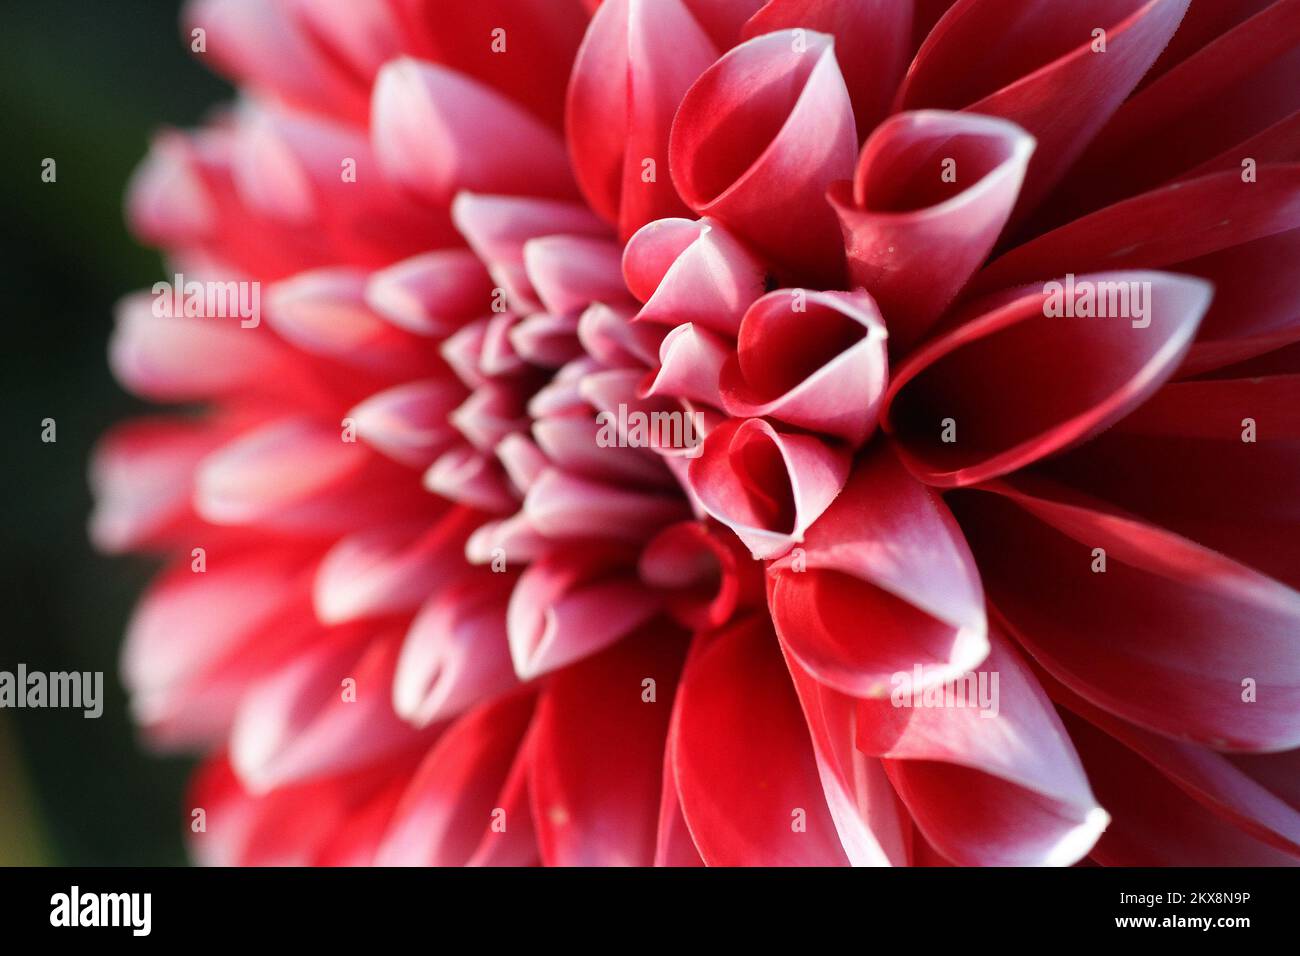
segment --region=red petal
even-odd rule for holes
[[[760,619],[752,618],[718,632],[697,636],[683,673],[669,739],[682,810],[688,829],[705,863],[715,866],[779,865],[844,865],[848,862],[826,804],[807,727],[771,631]]]
[[[824,197],[830,183],[850,176],[857,142],[851,107],[834,55],[832,38],[809,30],[770,34],[742,43],[709,68],[689,90],[674,121],[670,150],[673,179],[685,202],[700,215],[714,217],[761,252],[791,270],[796,284],[823,285],[843,281],[843,246],[835,218]]]
[[[892,700],[860,701],[857,746],[869,755],[885,758],[886,770],[925,837],[941,854],[959,865],[1071,865],[1086,856],[1109,820],[1092,795],[1081,764],[1046,694],[1006,641],[993,635],[989,657],[980,669],[984,686],[978,707],[964,694],[973,692],[978,675],[934,690],[938,697],[929,702],[904,673],[896,680]],[[949,691],[963,694],[964,706],[944,706]]]
[[[897,114],[876,129],[864,145],[851,193],[847,182],[832,186],[829,197],[838,214],[846,242],[850,277],[872,294],[885,314],[894,355],[902,354],[925,333],[991,251],[1016,202],[1028,162],[1035,145],[1033,138],[1012,123],[970,113],[949,113],[928,110]]]
[[[654,859],[664,746],[675,689],[687,643],[687,635],[656,623],[610,649],[556,675],[540,699],[534,731],[530,786],[544,864],[563,866],[650,865]]]
[[[816,680],[847,694],[866,697],[885,696],[892,675],[924,665],[927,684],[950,680],[980,665],[989,649],[979,574],[961,531],[938,495],[912,478],[888,450],[879,449],[859,463],[839,497],[809,531],[800,553],[775,561],[770,569],[769,600],[773,621],[785,649]]]
[[[884,430],[897,438],[901,454],[909,468],[925,482],[945,486],[969,485],[1018,469],[1101,431],[1145,400],[1177,368],[1210,301],[1211,287],[1201,280],[1158,272],[1094,273],[1048,285],[1015,289],[970,307],[961,317],[977,315],[951,332],[914,353],[893,378],[882,420]],[[1132,315],[1070,316],[1081,291],[1093,291],[1098,310]],[[1127,310],[1117,293],[1130,300]]]

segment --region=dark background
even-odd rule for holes
[[[85,533],[90,500],[85,468],[93,441],[111,424],[144,408],[115,385],[107,369],[106,348],[115,300],[162,277],[161,259],[134,242],[123,225],[122,189],[154,130],[163,125],[196,125],[212,105],[231,96],[229,88],[189,57],[178,27],[179,0],[26,0],[6,4],[0,34],[0,288],[4,310],[2,360],[6,432],[0,476],[0,669],[12,671],[21,660],[34,670],[103,670],[105,713],[96,721],[67,710],[0,710],[0,864],[138,865],[183,863],[181,797],[190,761],[145,753],[130,724],[117,664],[121,637],[135,598],[154,569],[147,561],[105,557],[92,552]],[[41,162],[47,156],[57,161],[57,183],[41,182]],[[41,419],[57,421],[57,443],[41,442]]]

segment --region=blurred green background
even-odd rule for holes
[[[147,562],[105,558],[90,551],[85,529],[90,504],[85,465],[94,440],[111,424],[144,408],[117,388],[106,368],[106,346],[115,299],[162,276],[161,260],[126,234],[121,210],[123,186],[159,125],[195,125],[212,105],[230,97],[229,88],[189,58],[179,35],[179,0],[27,0],[6,6],[0,37],[0,116],[3,120],[0,263],[6,331],[2,355],[9,437],[0,474],[0,596],[0,669],[101,670],[105,672],[105,711],[99,720],[84,719],[79,711],[0,709],[0,864],[135,865],[183,863],[181,798],[190,761],[143,752],[130,723],[117,666],[121,637],[134,600],[153,570]],[[57,444],[40,442],[40,421],[49,416],[57,421]],[[43,158],[57,159],[57,183],[40,181]]]

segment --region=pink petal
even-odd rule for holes
[[[718,407],[724,403],[719,388],[719,380],[724,364],[731,352],[730,344],[715,334],[689,323],[674,328],[664,339],[660,347],[659,368],[650,384],[644,389],[646,396],[673,396]]]
[[[501,513],[514,510],[518,504],[517,497],[496,457],[489,452],[478,450],[467,444],[460,444],[442,454],[424,474],[422,484],[425,490],[467,506],[485,511]]]
[[[350,269],[332,269],[306,273],[271,286],[267,291],[268,320],[276,331],[302,350],[386,375],[416,376],[428,368],[424,343],[380,317],[366,303],[365,292],[368,278],[364,273]]]
[[[585,547],[579,551],[555,550],[528,566],[511,595],[507,617],[510,650],[517,675],[526,681],[599,651],[648,621],[658,609],[660,597],[637,580],[629,555],[604,543]]]
[[[687,93],[675,118],[670,150],[673,180],[687,205],[700,215],[714,217],[761,252],[791,271],[793,278],[815,285],[838,282],[843,274],[843,247],[834,216],[824,197],[829,184],[850,176],[857,141],[849,98],[835,60],[832,38],[822,33],[786,31],[752,39],[733,49],[706,71]]]
[[[487,265],[494,282],[503,289],[516,310],[525,313],[539,310],[541,306],[524,269],[523,248],[526,241],[540,236],[559,234],[598,237],[607,235],[607,227],[583,205],[555,200],[483,195],[462,191],[452,204],[452,216],[457,227],[478,256]]]
[[[765,416],[860,445],[874,429],[887,380],[886,330],[874,301],[865,292],[843,293],[796,290],[777,290],[751,305],[740,326],[736,351],[721,369],[720,390],[723,405],[731,415],[741,417]]]
[[[518,683],[510,657],[505,624],[507,601],[514,582],[513,576],[484,572],[442,588],[424,604],[406,632],[393,683],[393,705],[398,715],[420,728],[452,716],[473,705],[511,689]]]
[[[458,191],[492,192],[569,199],[576,195],[562,141],[551,129],[507,98],[468,77],[435,64],[402,57],[385,65],[375,80],[371,127],[376,154],[387,176],[432,205],[446,205]]]
[[[229,437],[227,429],[216,423],[180,418],[156,418],[136,419],[115,427],[97,443],[90,465],[90,482],[95,501],[89,524],[91,538],[97,548],[115,553],[124,551],[182,545],[199,535],[201,523],[191,506],[193,472],[199,461]]]
[[[859,701],[857,746],[867,754],[883,758],[890,778],[924,836],[942,855],[959,865],[1072,865],[1088,854],[1110,819],[1092,795],[1081,763],[1047,696],[1004,638],[993,636],[989,656],[981,668],[990,707],[927,705],[912,704],[912,695],[921,696],[908,682],[895,682],[894,700]],[[950,688],[964,694],[978,676],[937,691],[940,705]]]
[[[681,214],[686,210],[668,175],[668,143],[670,126],[682,96],[693,81],[716,59],[717,50],[681,0],[611,0],[596,11],[573,66],[567,105],[568,148],[585,198],[604,217],[617,225],[624,240],[649,220]]]
[[[299,652],[290,662],[258,680],[242,697],[230,737],[231,761],[243,784],[252,791],[262,793],[289,783],[353,769],[411,750],[421,742],[418,732],[397,717],[391,706],[391,683],[401,636],[395,632],[378,636],[362,633],[326,636]],[[349,700],[348,680],[354,696]]]
[[[609,241],[583,237],[558,235],[532,239],[523,245],[523,261],[531,285],[546,310],[558,314],[580,311],[596,301],[617,305],[628,297],[621,273],[621,251],[619,246]]]
[[[1075,305],[1067,278],[1051,292],[1048,285],[1023,287],[971,306],[952,322],[955,330],[915,352],[895,374],[882,418],[883,429],[897,439],[903,461],[922,481],[943,486],[968,485],[1011,471],[1094,435],[1144,401],[1178,366],[1209,303],[1212,289],[1201,280],[1159,272],[1113,272],[1078,276],[1073,289],[1094,289],[1105,300],[1105,284],[1146,298],[1142,319],[1113,315],[1088,317],[1050,314],[1055,304]],[[1123,308],[1118,298],[1106,309]],[[1131,300],[1128,312],[1140,312]]]
[[[533,526],[548,537],[563,539],[599,538],[603,537],[630,542],[643,541],[665,524],[688,516],[686,505],[676,497],[654,492],[628,488],[571,474],[553,468],[545,470],[528,489],[524,503],[524,511]]]
[[[318,619],[327,624],[339,624],[354,620],[414,611],[439,584],[453,580],[463,569],[463,552],[468,536],[481,520],[481,515],[462,506],[453,507],[431,526],[370,528],[338,540],[326,555],[317,572],[314,588],[314,603]]]
[[[396,461],[420,469],[426,468],[456,437],[447,419],[451,412],[464,398],[464,389],[455,380],[427,379],[391,388],[372,396],[353,408],[346,416],[353,419],[359,437],[384,454]]]
[[[1035,140],[1012,123],[973,114],[924,110],[895,115],[874,130],[863,149],[851,191],[847,182],[832,186],[829,197],[838,214],[845,239],[851,281],[866,288],[883,309],[895,354],[900,354],[921,338],[991,251],[1015,204]]]
[[[767,275],[764,265],[720,224],[712,220],[665,219],[647,224],[630,239],[624,251],[623,268],[630,289],[645,305],[637,316],[641,320],[671,326],[689,322],[732,338],[736,334],[745,309],[764,292]]]
[[[888,695],[892,677],[923,665],[925,686],[951,680],[977,667],[989,652],[983,594],[975,562],[953,517],[938,495],[912,478],[889,451],[879,449],[858,464],[840,496],[809,530],[799,555],[784,557],[770,566],[769,601],[773,622],[786,650],[813,679],[847,695],[878,698]]]
[[[414,334],[425,335],[445,334],[490,311],[492,302],[492,281],[476,255],[466,249],[449,249],[422,254],[399,262],[370,276],[365,293],[365,299],[370,308],[392,323]]]
[[[804,533],[825,510],[842,488],[849,472],[848,451],[807,435],[780,432],[761,419],[732,420],[714,429],[704,443],[702,455],[691,461],[689,471],[690,485],[709,514],[732,529],[758,558],[776,557],[803,539]]]

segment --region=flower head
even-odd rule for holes
[[[183,409],[124,425],[105,439],[93,464],[95,541],[108,550],[162,552],[170,560],[131,622],[122,665],[138,719],[154,743],[207,752],[190,797],[195,858],[213,863],[426,864],[1195,864],[1291,862],[1300,851],[1300,540],[1292,497],[1300,469],[1300,319],[1297,19],[1293,3],[1115,0],[1032,5],[999,0],[197,0],[184,18],[198,52],[239,85],[241,100],[196,133],[162,133],[131,187],[127,211],[138,236],[165,249],[175,281],[121,303],[110,358],[126,388]]]

